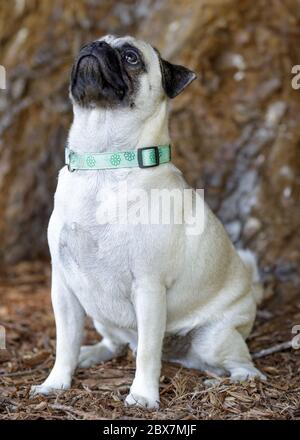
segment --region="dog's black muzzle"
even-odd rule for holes
[[[71,92],[74,99],[83,105],[87,105],[93,102],[98,103],[105,102],[111,104],[119,102],[123,100],[128,89],[126,82],[126,75],[123,69],[119,53],[105,42],[96,41],[86,45],[80,50],[79,55],[73,67],[71,77]]]

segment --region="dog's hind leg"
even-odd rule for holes
[[[201,370],[206,369],[213,372],[223,371],[228,374],[231,381],[235,382],[248,380],[256,377],[265,380],[266,378],[253,364],[247,345],[241,333],[235,328],[230,327],[219,322],[200,329],[199,333],[196,332],[191,343],[190,349],[185,358],[181,363],[185,366]]]
[[[80,352],[78,366],[80,368],[87,368],[93,365],[108,361],[123,354],[125,350],[127,345],[127,341],[121,337],[121,329],[115,329],[112,327],[105,326],[98,322],[94,320],[94,325],[99,334],[101,334],[103,339],[98,343],[93,345],[87,346],[82,346]]]

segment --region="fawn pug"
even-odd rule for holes
[[[50,374],[43,384],[32,388],[32,393],[48,394],[55,390],[69,388],[75,367],[87,367],[120,356],[128,345],[136,352],[136,373],[125,404],[156,408],[159,404],[159,381],[162,359],[171,360],[189,368],[211,371],[219,375],[226,374],[233,380],[244,380],[254,377],[265,378],[253,365],[245,340],[251,331],[261,290],[254,257],[249,251],[237,252],[219,221],[206,205],[204,209],[204,226],[201,234],[187,234],[187,224],[124,224],[115,218],[113,222],[101,223],[97,216],[98,204],[105,203],[108,211],[113,208],[112,197],[103,198],[103,191],[116,192],[122,183],[131,191],[142,189],[149,192],[152,188],[184,191],[188,186],[181,173],[170,161],[168,124],[169,100],[183,91],[197,76],[185,67],[168,63],[150,44],[131,37],[119,38],[109,35],[82,47],[75,61],[71,74],[70,95],[73,104],[74,118],[68,137],[66,159],[67,165],[60,171],[54,206],[48,229],[48,238],[52,261],[52,301],[55,315],[57,334],[56,362]],[[97,330],[102,336],[102,341],[92,346],[81,346],[85,315],[91,316]],[[135,208],[133,200],[128,210]]]

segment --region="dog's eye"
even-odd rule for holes
[[[135,51],[131,50],[126,50],[124,53],[124,58],[128,64],[133,65],[134,65],[138,64],[139,60],[139,58]]]

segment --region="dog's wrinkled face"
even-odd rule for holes
[[[176,96],[192,81],[196,78],[195,74],[185,67],[172,64],[162,59],[158,51],[149,44],[130,37],[119,38],[109,35],[86,45],[81,49],[72,69],[70,92],[72,98],[77,105],[88,108],[93,108],[97,107],[104,108],[126,107],[132,109],[155,105],[158,101],[166,97],[172,98]]]

